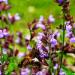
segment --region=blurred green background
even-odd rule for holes
[[[12,14],[19,13],[21,17],[21,20],[17,22],[13,25],[10,26],[10,31],[11,29],[11,28],[15,30],[16,31],[21,30],[19,31],[23,31],[23,29],[25,29],[27,25],[28,22],[30,22],[35,18],[39,19],[40,15],[42,15],[47,19],[50,14],[54,14],[52,15],[54,16],[56,20],[54,24],[54,26],[56,26],[60,24],[61,22],[62,24],[62,20],[63,21],[61,17],[62,15],[62,11],[61,10],[62,8],[58,6],[58,4],[54,1],[56,0],[9,0],[9,4],[13,7],[7,12],[10,12]],[[71,4],[70,2],[70,11],[71,13],[74,17],[75,19],[75,13],[74,15],[75,11],[74,8],[75,10],[75,0],[70,0]]]

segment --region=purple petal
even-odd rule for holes
[[[71,43],[75,43],[75,37],[72,37],[70,40]]]
[[[63,3],[64,0],[58,0],[58,1],[60,4]]]

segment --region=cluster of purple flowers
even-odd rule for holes
[[[1,39],[8,36],[9,34],[8,29],[6,28],[2,29],[0,29],[0,39]]]
[[[0,41],[2,52],[0,52],[0,55],[7,55],[9,59],[11,57],[16,57],[17,59],[18,60],[22,60],[20,61],[22,62],[18,63],[18,66],[20,71],[19,72],[20,75],[30,75],[28,74],[35,75],[55,75],[54,72],[58,70],[58,68],[59,70],[59,71],[58,74],[59,75],[66,75],[65,71],[64,73],[62,68],[59,69],[59,65],[60,66],[61,65],[57,63],[61,61],[57,58],[58,56],[56,52],[59,51],[60,53],[60,50],[64,50],[65,54],[66,53],[72,52],[71,53],[75,52],[75,47],[73,45],[75,42],[75,37],[73,31],[72,33],[72,29],[74,25],[74,23],[72,23],[70,19],[72,18],[67,18],[69,17],[65,15],[65,19],[67,19],[65,23],[64,22],[65,28],[65,38],[69,40],[65,41],[64,48],[62,43],[61,41],[63,40],[60,40],[62,35],[63,30],[61,28],[57,27],[54,29],[51,28],[51,24],[52,26],[55,21],[55,17],[54,19],[53,15],[50,15],[47,20],[42,16],[41,15],[39,20],[33,19],[35,20],[30,23],[28,23],[28,29],[30,32],[30,34],[25,35],[21,32],[16,32],[16,35],[9,33],[11,32],[7,29],[9,28],[4,28],[0,29]],[[6,22],[7,17],[8,19],[10,23],[14,23],[15,21],[20,20],[20,17],[18,13],[12,16],[9,12],[8,17],[4,16],[6,15],[2,15],[0,18],[2,21]],[[64,6],[64,0],[56,0],[58,3],[62,5],[64,10],[67,10],[63,7],[65,6],[67,8],[68,6],[67,5],[68,3],[66,2]],[[49,60],[49,58],[50,58],[53,64],[53,69],[52,73],[49,73],[49,69],[52,65],[51,63],[49,67],[49,63],[45,60]],[[0,4],[1,2],[2,4],[0,7],[1,11],[2,10],[6,9],[1,6],[5,5],[2,3],[5,3],[7,7],[8,1],[6,0],[0,0]],[[8,67],[5,67],[10,64],[8,58],[7,61],[3,61],[3,64],[6,65],[2,67],[4,67],[4,69]],[[11,75],[17,75],[17,73],[15,69],[11,72]],[[24,48],[24,51],[26,50],[26,52],[23,52],[19,49],[22,48]],[[1,75],[2,71],[0,66],[0,75]],[[1,67],[2,63],[2,61],[0,65]],[[9,62],[8,63],[8,64],[5,63]]]
[[[6,2],[4,3],[8,4],[8,0],[0,0],[0,2]]]
[[[20,20],[20,17],[18,13],[17,13],[13,15],[12,16],[9,12],[8,15],[8,16],[4,14],[2,15],[0,15],[0,20],[1,20],[7,24],[11,23],[15,23],[13,22]],[[8,0],[0,0],[0,12],[9,10],[11,7],[8,3]]]
[[[22,32],[16,32],[16,37],[17,35],[16,39],[14,35],[10,34],[9,30],[7,28],[1,29],[0,30],[0,39],[4,39],[4,42],[2,44],[3,54],[7,54],[7,55],[12,57],[13,55],[20,59],[24,57],[28,57],[26,56],[30,57],[28,59],[30,58],[31,61],[28,61],[32,64],[33,61],[34,63],[37,62],[41,64],[40,69],[42,65],[46,66],[48,68],[48,65],[46,61],[44,60],[49,59],[49,52],[54,52],[52,51],[56,52],[57,49],[60,50],[62,46],[62,44],[60,47],[59,37],[60,39],[61,34],[62,33],[58,31],[64,31],[61,29],[57,29],[57,28],[53,31],[51,31],[53,30],[48,27],[52,25],[49,25],[55,21],[55,20],[52,16],[52,19],[54,19],[54,21],[51,20],[50,22],[50,15],[48,21],[44,21],[44,18],[43,17],[37,21],[33,23],[32,21],[32,24],[28,27],[32,29],[30,29],[31,34],[29,34],[25,35],[24,37]],[[66,27],[66,32],[65,37],[69,39],[69,43],[74,43],[74,39],[75,40],[74,36],[72,32],[72,28],[70,24],[68,23],[70,22],[67,22],[65,23]],[[45,73],[43,74],[48,75],[49,75],[48,72],[48,70],[44,69],[47,71],[45,72],[42,68],[39,72],[39,70],[35,71],[35,69],[33,69],[33,73],[35,73],[32,75],[42,75],[44,71]],[[19,49],[15,48],[14,44],[16,44],[21,47],[23,47],[28,50],[27,53],[21,52],[20,53]],[[54,64],[54,69],[57,69],[59,65],[57,64],[57,61],[60,61],[58,60],[54,58],[53,59],[53,55],[52,58],[51,58]],[[28,68],[24,70],[21,70],[21,75],[29,74],[31,70],[29,70]],[[43,23],[43,25],[45,28],[44,30],[43,28],[39,26],[36,28],[34,27],[36,27],[39,22],[41,26]],[[9,45],[10,47],[10,43],[13,47],[13,53],[10,53],[12,52],[8,49],[10,49]],[[32,47],[30,43],[32,41],[36,42],[34,43],[36,44]],[[36,29],[37,31],[40,27],[42,31],[41,32],[37,32],[36,34]],[[24,65],[23,63],[27,61],[26,58],[22,63],[22,65]],[[65,44],[65,48],[68,47],[66,46],[68,41],[67,40]],[[61,71],[59,75],[64,75],[66,74],[61,74]],[[21,40],[25,40],[25,42],[23,41]],[[72,34],[69,34],[70,32]],[[69,35],[67,36],[68,33]],[[67,50],[68,52],[68,49]]]

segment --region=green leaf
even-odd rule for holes
[[[46,60],[47,64],[50,65],[52,63],[51,60]]]
[[[70,52],[70,56],[69,54],[66,54],[63,56],[64,60],[65,58],[68,65],[73,65],[75,62],[75,58],[71,56],[70,57],[71,53]],[[66,60],[66,58],[67,58],[67,59]]]
[[[13,70],[17,69],[18,66],[17,61],[15,57],[11,57],[9,62],[10,62],[6,71],[5,70],[6,75],[10,75]]]
[[[9,60],[8,59],[8,55],[7,54],[3,54],[2,58],[2,62]]]
[[[33,48],[35,46],[36,42],[33,40],[30,41],[30,46]]]
[[[47,60],[46,61],[49,67],[49,70],[52,74],[53,68],[53,64],[51,59]]]
[[[65,75],[74,75],[74,73],[63,65],[62,66],[63,71],[67,74]]]
[[[18,45],[15,45],[16,48],[21,52],[27,52],[28,51],[26,47],[22,47]]]
[[[25,47],[20,47],[19,50],[20,48],[20,52],[25,52],[26,53],[27,52],[27,48]]]
[[[26,35],[30,35],[30,30],[26,28],[24,32],[25,37]]]
[[[10,43],[9,46],[10,50],[13,50],[13,47]]]
[[[40,28],[36,29],[36,33],[42,32],[42,30],[43,29]]]

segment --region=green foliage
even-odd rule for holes
[[[3,62],[8,60],[8,55],[7,54],[3,54],[2,57],[1,61],[2,59],[2,63]]]
[[[9,62],[10,62],[6,71],[5,72],[6,75],[10,75],[12,71],[17,69],[18,65],[16,57],[11,57]]]
[[[34,48],[36,44],[37,43],[33,40],[31,40],[30,43],[31,47]]]
[[[62,68],[63,70],[66,74],[67,75],[74,75],[74,73],[70,70],[64,66],[62,64]]]
[[[75,57],[73,57],[67,54],[64,54],[63,57],[64,60],[65,58],[68,65],[73,65],[75,62]],[[67,59],[66,60],[66,58],[67,58]]]
[[[72,31],[75,36],[75,28],[73,28]]]
[[[49,68],[49,73],[50,71],[52,75],[53,69],[53,64],[51,59],[50,58],[47,60],[46,61],[49,67],[48,70]]]
[[[30,30],[27,28],[26,27],[24,31],[23,31],[25,36],[28,35],[30,35]]]

